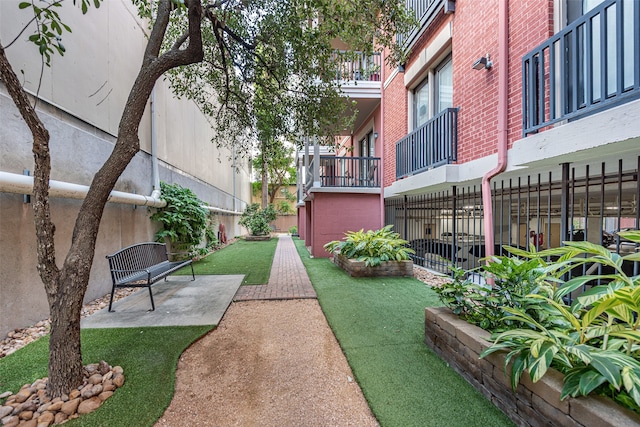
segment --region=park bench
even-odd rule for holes
[[[184,266],[191,265],[192,280],[196,280],[191,259],[182,261],[169,261],[165,243],[146,242],[133,245],[120,250],[111,255],[107,255],[113,284],[108,312],[112,312],[112,304],[116,288],[135,287],[148,287],[152,307],[151,311],[156,310],[151,289],[151,285],[173,273]]]

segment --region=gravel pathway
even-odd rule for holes
[[[205,426],[378,426],[377,422],[370,410],[343,354],[316,300],[301,300],[236,302],[231,305],[218,328],[195,343],[183,353],[178,364],[176,390],[172,402],[156,426],[198,425]]]

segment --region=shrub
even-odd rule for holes
[[[416,252],[412,249],[407,247],[407,241],[399,238],[399,234],[391,231],[393,225],[387,225],[381,229],[374,231],[370,230],[365,233],[362,229],[356,232],[352,231],[345,233],[345,238],[341,241],[332,241],[324,245],[325,250],[332,254],[336,252],[350,259],[356,259],[359,261],[364,261],[366,266],[376,266],[385,261],[401,261],[410,259],[410,255]]]
[[[483,278],[483,283],[476,283],[466,278],[467,274],[462,268],[451,267],[453,274],[453,280],[434,288],[442,303],[463,319],[490,332],[502,331],[520,325],[511,319],[505,318],[505,307],[521,308],[533,316],[544,316],[545,312],[540,310],[540,305],[526,296],[532,293],[551,292],[549,285],[545,282],[544,261],[538,258],[524,261],[519,259],[502,256],[492,257],[492,262],[485,264],[479,269]],[[493,285],[487,284],[488,280],[493,281]]]
[[[270,222],[274,221],[277,217],[277,213],[271,204],[262,210],[257,202],[247,206],[247,207],[241,216],[239,223],[249,230],[250,235],[257,236],[262,236],[267,235],[271,232]]]
[[[512,388],[517,386],[524,372],[528,370],[531,381],[536,382],[552,367],[565,374],[561,399],[595,393],[608,396],[627,407],[640,412],[640,276],[628,276],[622,268],[623,262],[640,262],[640,253],[621,256],[590,242],[564,242],[565,246],[535,253],[511,248],[511,252],[520,257],[540,262],[550,292],[532,293],[524,298],[537,305],[544,316],[526,311],[527,303],[520,307],[502,306],[506,314],[505,320],[521,326],[492,335],[494,342],[480,357],[506,349],[505,370],[510,363]],[[561,279],[570,270],[585,265],[600,265],[614,273],[582,276],[565,281]],[[619,233],[631,241],[640,243],[640,231]],[[580,295],[571,303],[567,302],[569,295],[588,285],[595,285]],[[558,259],[547,264],[540,260],[546,257]]]
[[[281,201],[278,207],[278,212],[283,215],[289,215],[294,213],[295,212],[290,203],[286,201]]]
[[[298,232],[298,228],[297,226],[293,226],[288,229],[290,230],[288,230],[291,235],[296,235]]]
[[[185,251],[190,258],[200,251],[197,248],[205,236],[208,223],[208,217],[207,210],[202,207],[204,203],[189,189],[184,188],[177,184],[168,184],[161,181],[161,198],[168,203],[164,208],[156,208],[156,212],[151,215],[151,219],[160,222],[162,227],[155,235],[155,240],[161,242],[167,239],[172,243],[172,251]]]

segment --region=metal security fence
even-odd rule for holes
[[[640,166],[640,156],[576,166],[566,163],[551,171],[494,180],[492,191],[495,241],[494,254],[505,254],[504,245],[526,248],[534,247],[538,250],[560,246],[565,241],[587,241],[607,247],[612,252],[623,254],[639,252],[638,245],[620,238],[617,231],[640,228],[638,204],[640,197],[640,184],[637,177]],[[485,255],[484,236],[484,218],[480,185],[452,186],[447,189],[416,195],[393,198],[385,200],[385,222],[393,226],[416,252],[414,263],[445,273],[449,273],[449,266],[454,265],[468,270],[478,267]],[[602,267],[585,265],[571,272],[569,276],[602,273]],[[627,274],[640,275],[639,263],[624,262],[623,267]]]

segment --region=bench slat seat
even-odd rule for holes
[[[169,261],[165,243],[148,242],[132,245],[106,257],[108,259],[112,278],[112,288],[109,311],[112,312],[112,306],[115,290],[120,287],[148,287],[152,310],[156,310],[151,289],[152,284],[170,275],[181,268],[190,265],[192,273],[192,280],[195,280],[192,260],[176,261]]]

